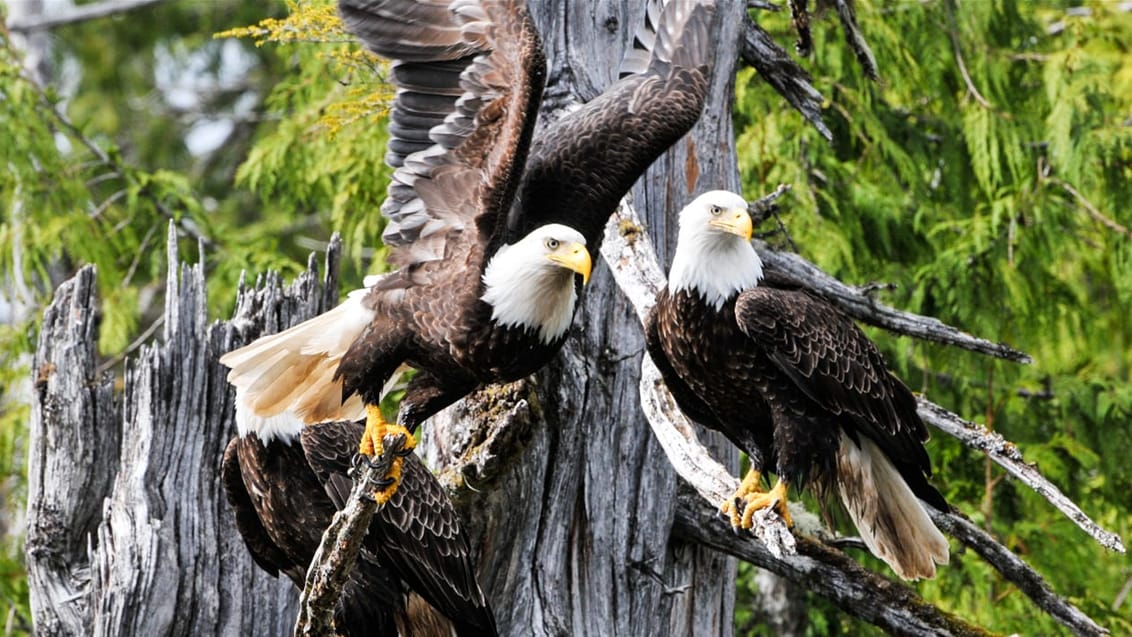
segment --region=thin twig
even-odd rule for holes
[[[164,314],[162,314],[147,327],[145,331],[141,334],[122,351],[118,354],[99,365],[95,371],[96,377],[111,369],[123,361],[123,360],[146,344],[156,331],[159,328],[164,324]]]
[[[1071,184],[1062,180],[1053,178],[1051,181],[1061,187],[1078,201],[1086,211],[1094,220],[1108,228],[1127,237],[1132,238],[1132,231],[1126,227],[1105,215],[1097,208]]]
[[[958,29],[953,0],[947,0],[944,4],[949,24],[948,33],[959,70],[969,92],[976,101],[989,111],[995,109],[982,95],[976,86],[967,69],[960,45]]]
[[[112,205],[123,198],[127,195],[127,191],[123,189],[115,192],[104,200],[104,201],[88,215],[92,218],[96,220],[100,218],[103,213]]]

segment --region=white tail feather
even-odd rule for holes
[[[902,578],[910,580],[935,577],[937,564],[947,564],[949,560],[949,547],[946,539],[933,523],[920,500],[913,493],[896,468],[879,447],[865,436],[858,436],[859,444],[842,432],[836,477],[841,498],[862,538],[872,553],[887,563]]]
[[[365,416],[364,404],[357,395],[342,403],[342,383],[332,379],[343,355],[374,318],[373,312],[361,304],[367,290],[355,290],[347,300],[333,309],[282,332],[263,337],[244,347],[225,354],[219,361],[231,369],[226,379],[236,387],[236,418],[239,435],[255,432],[265,442],[277,437],[288,441],[298,434],[303,425],[336,420],[356,420]]]

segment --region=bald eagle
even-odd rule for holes
[[[805,289],[761,285],[764,275],[761,260],[751,244],[752,221],[742,196],[715,190],[699,196],[681,211],[677,244],[666,288],[660,291],[645,324],[648,351],[682,410],[692,419],[722,432],[749,455],[752,468],[735,494],[720,507],[735,528],[751,528],[754,511],[773,505],[789,523],[786,487],[814,482],[824,491],[835,487],[867,547],[904,579],[933,578],[937,565],[948,562],[948,545],[919,500],[946,511],[946,500],[928,481],[931,466],[923,443],[929,437],[910,390],[888,371],[876,347],[847,316]],[[768,493],[761,487],[762,471],[772,470],[779,480]]]
[[[237,391],[237,417],[242,433],[331,420],[367,419],[359,451],[371,456],[380,452],[383,435],[409,432],[438,411],[485,384],[521,379],[543,366],[563,344],[577,303],[576,272],[585,283],[605,222],[640,173],[697,121],[706,94],[711,1],[669,2],[660,13],[654,34],[631,74],[582,107],[536,131],[535,124],[547,67],[539,38],[522,0],[341,0],[339,8],[346,26],[372,50],[394,61],[390,76],[398,88],[390,116],[386,162],[396,168],[382,211],[389,220],[384,236],[396,271],[372,279],[336,309],[279,334],[263,338],[221,358]],[[403,363],[417,370],[406,390],[396,424],[385,423],[378,408],[384,384]],[[397,487],[398,459],[377,499],[384,502]]]
[[[412,634],[417,635],[495,635],[494,616],[475,578],[475,565],[459,519],[440,484],[415,455],[409,454],[403,463],[404,486],[375,514],[356,566],[351,572],[335,610],[335,628],[345,636]],[[225,450],[221,477],[240,533],[257,564],[273,575],[283,573],[302,589],[309,564],[337,507],[344,504],[352,484],[346,473],[364,424],[335,422],[312,425],[289,437],[273,436],[263,439],[255,435],[234,438]]]

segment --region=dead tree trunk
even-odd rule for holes
[[[266,330],[275,331],[325,309],[336,300],[336,267],[330,265],[326,282],[319,282],[314,267],[286,290],[270,275],[253,290],[242,290],[236,320],[208,325],[202,265],[183,266],[176,260],[176,232],[170,228],[170,259],[162,343],[143,349],[139,358],[127,362],[124,391],[117,391],[113,374],[96,372],[99,312],[94,269],[88,266],[59,288],[44,317],[35,362],[37,396],[31,424],[27,556],[33,618],[38,635],[280,635],[290,633],[298,596],[287,580],[276,580],[255,566],[237,532],[218,479],[223,448],[234,433],[232,398],[217,356]]]

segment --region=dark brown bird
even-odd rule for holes
[[[397,271],[370,279],[340,307],[280,334],[265,338],[221,358],[237,391],[237,418],[242,431],[270,431],[293,424],[368,417],[360,451],[370,456],[381,450],[382,435],[412,431],[428,417],[485,384],[517,380],[539,369],[560,349],[570,326],[577,299],[575,272],[588,279],[591,263],[586,248],[597,249],[606,220],[641,173],[696,122],[705,98],[712,4],[709,0],[670,2],[659,12],[651,5],[656,32],[647,28],[627,70],[633,71],[590,102],[536,132],[535,124],[547,68],[541,44],[524,3],[519,0],[343,0],[339,7],[346,26],[372,50],[393,60],[390,76],[398,91],[391,112],[387,162],[396,168],[382,211],[389,219],[384,238]],[[403,363],[417,370],[403,398],[397,424],[386,424],[377,408],[385,384]],[[396,489],[397,465],[377,497],[383,501]]]
[[[351,572],[335,610],[335,629],[348,637],[407,635],[495,635],[495,625],[490,607],[475,578],[475,565],[459,519],[443,488],[416,456],[411,454],[403,460],[403,487],[375,514],[355,568]],[[346,472],[365,425],[359,423],[321,423],[302,429],[301,435],[286,439],[273,436],[265,440],[254,434],[232,439],[224,455],[222,479],[239,531],[258,566],[274,575],[283,573],[302,589],[309,564],[337,507],[344,503],[352,485]]]
[[[681,409],[692,419],[722,432],[750,456],[751,469],[737,492],[720,507],[736,528],[751,528],[754,512],[773,505],[789,522],[786,500],[788,484],[800,487],[813,480],[823,490],[835,487],[867,546],[905,579],[933,577],[937,566],[948,562],[948,544],[921,504],[920,499],[943,511],[948,507],[941,494],[927,482],[931,467],[923,443],[929,435],[916,410],[916,401],[908,388],[888,371],[878,350],[849,318],[823,300],[803,290],[762,286],[763,264],[751,244],[752,221],[742,196],[715,190],[700,196],[681,211],[678,241],[668,280],[646,322],[647,349]],[[779,480],[768,493],[761,488],[762,471],[773,470]]]

